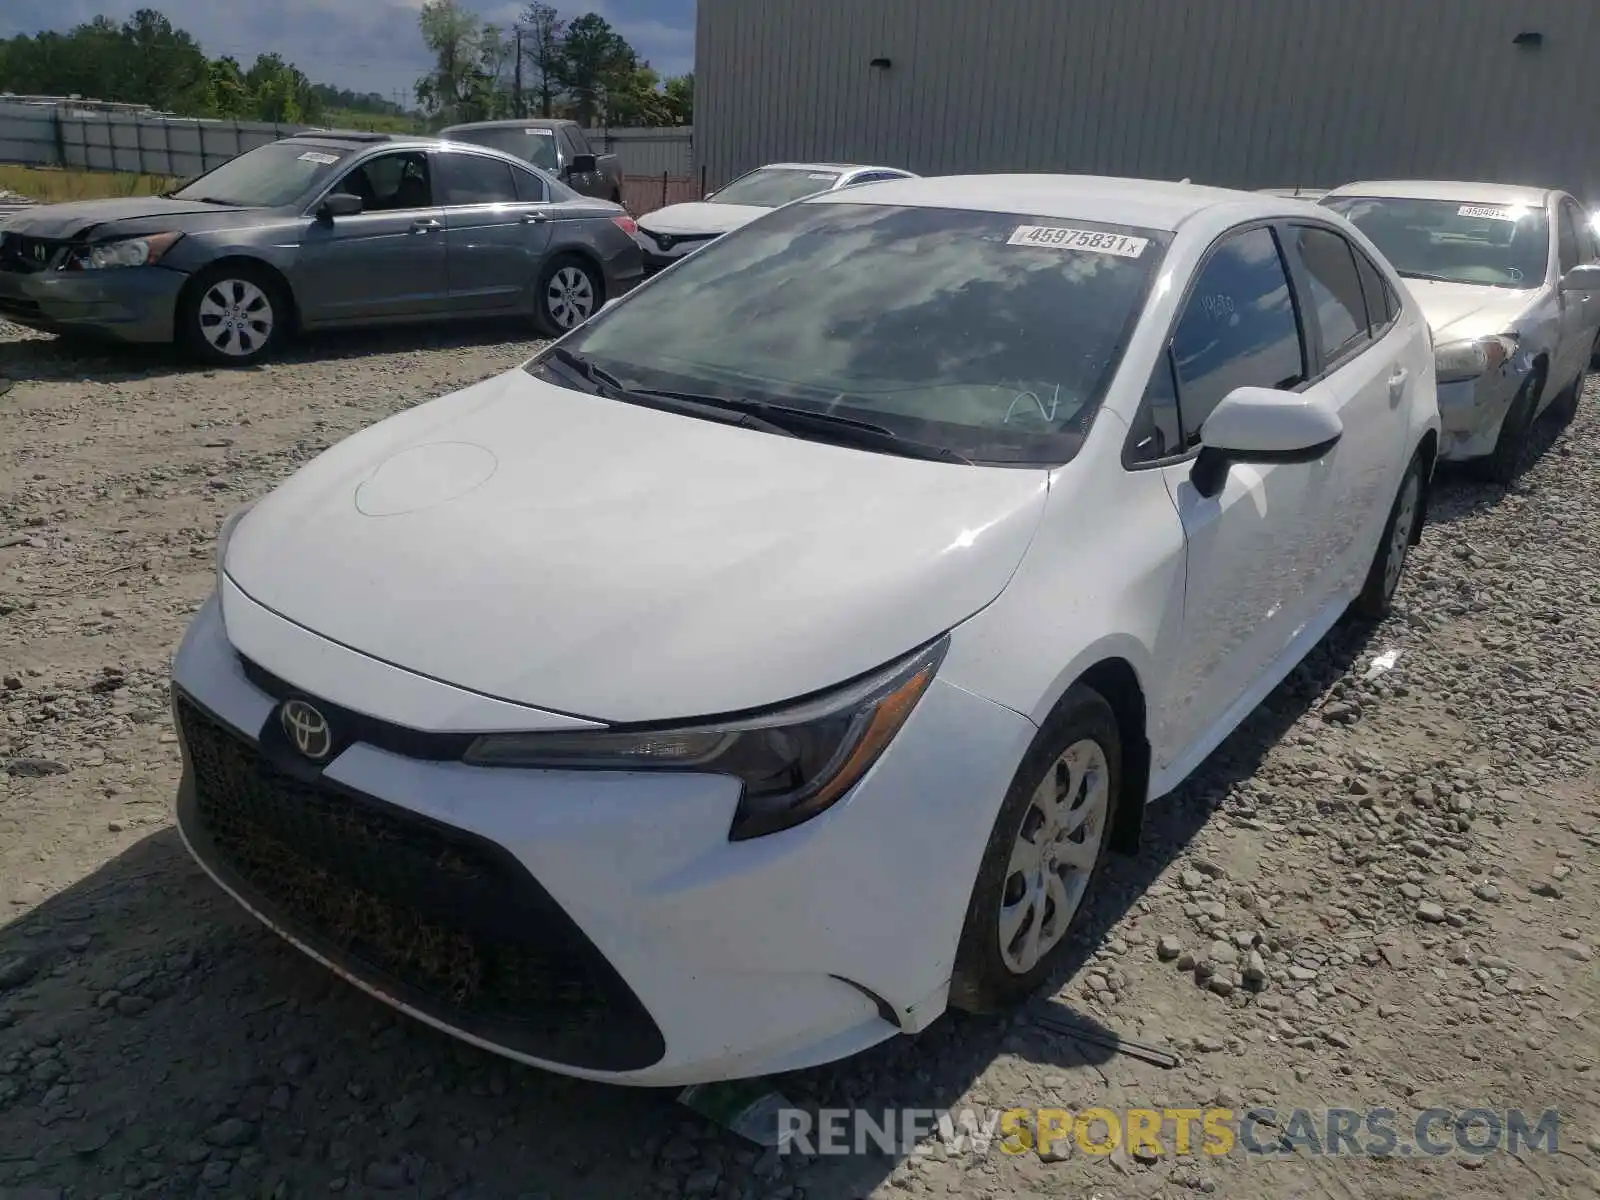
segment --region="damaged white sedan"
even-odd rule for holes
[[[1383,251],[1414,293],[1429,321],[1435,342],[1438,401],[1443,424],[1442,459],[1472,462],[1484,477],[1504,485],[1513,479],[1524,457],[1529,430],[1540,413],[1553,407],[1563,421],[1575,414],[1600,331],[1600,233],[1573,196],[1554,190],[1480,183],[1391,181],[1351,183],[1332,191],[1320,202],[1347,217]]]

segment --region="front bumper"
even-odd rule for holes
[[[154,265],[95,271],[46,270],[29,273],[0,269],[0,319],[52,333],[76,331],[107,335],[126,342],[167,343],[174,338],[176,302],[188,275]]]
[[[174,662],[174,692],[185,765],[177,816],[187,846],[211,876],[271,928],[364,990],[449,1033],[537,1067],[619,1083],[669,1086],[793,1070],[848,1056],[897,1033],[921,1030],[942,1011],[962,919],[994,813],[1035,728],[1010,711],[937,679],[895,742],[846,801],[797,829],[742,843],[726,840],[739,789],[732,779],[707,775],[477,768],[443,757],[412,757],[357,740],[315,773],[276,734],[279,685],[233,650],[215,597],[197,615]],[[388,689],[359,697],[325,694],[314,697],[335,715],[347,707],[381,719]],[[280,622],[277,635],[321,641],[312,633],[230,601],[229,623]]]
[[[685,238],[667,237],[665,240],[642,229],[635,237],[641,251],[646,271],[652,273],[672,265],[712,242],[720,235]]]
[[[1441,460],[1462,461],[1480,458],[1493,452],[1503,421],[1531,368],[1531,364],[1523,364],[1521,354],[1499,369],[1472,380],[1437,384],[1437,398],[1441,421]]]

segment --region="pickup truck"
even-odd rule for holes
[[[571,120],[543,118],[526,118],[460,124],[443,129],[437,135],[444,139],[481,145],[512,154],[555,176],[581,194],[622,204],[622,173],[619,158],[614,154],[595,154],[579,123]]]

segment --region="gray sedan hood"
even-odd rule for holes
[[[104,230],[107,226],[118,226],[117,232],[133,234],[169,230],[189,231],[216,223],[218,218],[241,211],[233,207],[154,197],[129,197],[73,202],[32,207],[19,211],[0,224],[5,232],[38,238],[69,239]]]

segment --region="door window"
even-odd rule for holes
[[[1559,208],[1557,233],[1558,241],[1559,271],[1563,275],[1580,262],[1580,255],[1576,229],[1576,224],[1573,219],[1573,206],[1564,202]]]
[[[437,158],[440,174],[440,186],[444,205],[451,206],[516,203],[518,198],[511,165],[503,161],[476,153],[441,153]]]
[[[513,170],[515,188],[518,201],[524,203],[545,203],[549,198],[549,188],[544,178],[534,172],[523,170]]]
[[[1242,385],[1290,390],[1306,379],[1305,359],[1289,281],[1273,231],[1261,226],[1228,236],[1210,255],[1200,273],[1176,327],[1171,344],[1177,374],[1180,413],[1188,444],[1196,445],[1205,420],[1224,396]]]
[[[1569,215],[1574,227],[1578,263],[1595,262],[1600,256],[1596,251],[1596,239],[1595,230],[1590,215],[1584,212],[1578,204],[1566,199],[1563,203],[1563,212]]]
[[[564,127],[575,153],[584,154],[594,153],[588,141],[585,133],[579,128],[572,126]]]
[[[1382,273],[1366,254],[1353,247],[1372,338],[1377,339],[1399,315],[1395,297]]]
[[[422,152],[397,152],[368,159],[348,173],[332,191],[358,196],[363,202],[364,211],[392,211],[432,207],[433,203],[427,155]]]
[[[1344,237],[1321,227],[1301,226],[1296,228],[1296,245],[1309,285],[1309,305],[1321,337],[1324,364],[1332,363],[1369,338],[1369,322],[1357,265],[1352,248]]]

